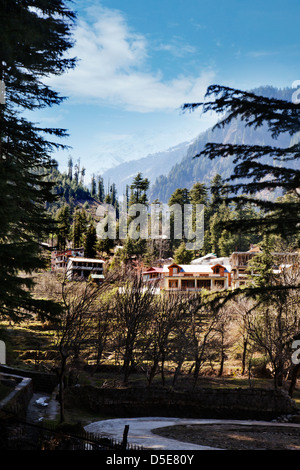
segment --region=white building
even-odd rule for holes
[[[103,282],[104,278],[104,261],[100,259],[87,258],[81,257],[70,257],[68,260],[66,271],[67,278],[70,280],[82,280],[93,279],[99,283]]]

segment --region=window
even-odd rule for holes
[[[193,280],[182,280],[181,286],[182,284],[182,289],[185,290],[183,289],[195,288],[195,281]]]
[[[178,281],[176,280],[170,280],[169,283],[169,288],[178,288]]]
[[[205,289],[210,290],[211,285],[211,281],[209,280],[197,280],[197,288],[201,288]]]

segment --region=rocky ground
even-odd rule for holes
[[[255,425],[223,424],[219,424],[183,425],[171,426],[152,430],[153,433],[166,438],[175,439],[195,444],[209,446],[216,448],[230,450],[300,450],[300,425],[285,424]]]

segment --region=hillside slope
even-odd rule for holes
[[[202,151],[208,142],[243,144],[275,145],[281,147],[290,145],[290,135],[283,135],[276,140],[272,139],[266,128],[262,127],[256,130],[245,126],[241,121],[235,121],[225,128],[213,130],[209,129],[198,136],[198,137],[189,147],[186,155],[181,162],[175,164],[171,169],[168,174],[162,173],[151,187],[149,193],[150,202],[158,198],[162,202],[167,202],[171,195],[176,189],[185,187],[190,189],[194,183],[198,181],[208,184],[216,173],[220,174],[224,178],[229,177],[232,172],[234,157],[223,159],[222,158],[211,160],[203,157],[199,158],[192,158],[197,154]],[[275,97],[279,99],[290,100],[293,92],[290,88],[280,90],[272,87],[262,87],[252,91],[259,95],[270,97]]]
[[[162,174],[167,174],[175,163],[179,162],[184,158],[191,143],[189,142],[185,142],[183,143],[164,151],[149,155],[143,158],[123,163],[104,172],[102,176],[106,186],[115,182],[118,195],[121,196],[125,194],[126,186],[131,184],[133,179],[140,171],[144,177],[149,179],[151,183],[154,183],[158,175]]]

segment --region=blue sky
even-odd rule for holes
[[[68,100],[58,107],[37,112],[33,119],[46,126],[67,128],[71,137],[63,141],[73,149],[54,155],[64,171],[70,154],[75,162],[79,158],[88,173],[100,173],[119,162],[140,158],[161,150],[165,150],[182,142],[191,140],[214,123],[215,117],[211,115],[200,116],[200,112],[182,114],[179,108],[183,103],[202,100],[207,87],[214,83],[245,89],[249,89],[263,85],[287,87],[300,78],[300,58],[299,35],[300,5],[299,0],[278,1],[216,0],[212,2],[205,0],[106,0],[74,0],[73,8],[77,11],[77,23],[74,33],[76,44],[70,54],[80,58],[77,68],[60,77],[49,77],[47,82],[64,95],[68,96]]]

